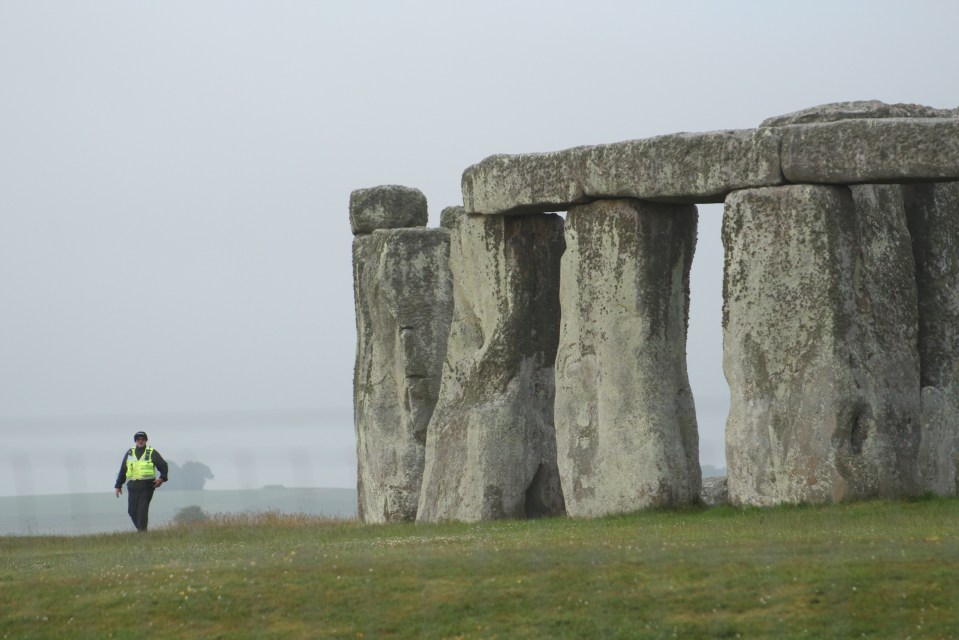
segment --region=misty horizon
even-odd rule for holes
[[[413,5],[363,2],[163,2],[0,2],[0,298],[0,495],[111,491],[122,453],[140,428],[163,455],[179,463],[198,460],[214,470],[208,489],[273,485],[352,487],[357,482],[351,400],[356,341],[349,208],[350,191],[388,183],[416,187],[428,197],[430,226],[438,226],[441,209],[462,203],[462,170],[494,154],[540,152],[683,132],[755,128],[766,118],[825,103],[860,99],[959,108],[955,68],[959,3],[810,0],[799,9],[775,3],[654,2],[485,2],[469,6],[429,0]],[[699,425],[700,463],[723,468],[728,389],[722,370],[722,205],[702,205],[692,269],[687,364]]]

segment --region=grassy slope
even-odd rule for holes
[[[156,530],[142,536],[132,533],[69,538],[0,538],[0,637],[144,637],[144,626],[153,637],[202,638],[355,638],[672,637],[947,638],[959,635],[959,499],[911,502],[875,502],[817,508],[737,509],[645,513],[595,520],[562,519],[474,524],[362,526],[358,524],[274,516],[224,517],[212,524]]]

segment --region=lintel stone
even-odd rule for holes
[[[492,156],[466,169],[461,182],[466,213],[493,214],[521,214],[565,210],[575,205],[606,198],[628,198],[677,203],[721,202],[728,192],[739,189],[783,184],[779,163],[780,134],[776,130],[750,129],[692,133],[680,133],[602,145],[577,147],[558,152]]]
[[[584,171],[584,192],[592,198],[629,197],[646,200],[687,204],[723,202],[729,192],[740,189],[783,184],[779,155],[780,138],[777,131],[751,129],[718,131],[702,133],[680,133],[592,147],[586,155]]]
[[[555,152],[520,154],[500,154],[489,157],[465,170],[462,179],[462,188],[465,212],[477,214],[516,214],[541,213],[565,210],[576,204],[588,203],[590,199],[583,190],[582,166],[588,147],[577,147]]]
[[[787,114],[768,118],[761,123],[760,127],[779,127],[789,125],[830,122],[852,119],[908,118],[943,118],[956,117],[958,110],[942,109],[916,104],[889,104],[876,100],[852,101],[830,103],[811,107]]]
[[[794,183],[848,184],[865,183],[897,183],[951,181],[959,180],[959,118],[921,118],[909,117],[856,119],[788,126],[779,129],[782,133],[782,170],[787,181]]]
[[[427,199],[419,189],[397,185],[384,185],[354,190],[350,197],[349,213],[353,235],[367,234],[379,229],[389,229],[427,226],[428,218]]]
[[[894,183],[959,181],[959,110],[939,109],[917,105],[888,105],[875,100],[829,104],[765,120],[758,129],[681,133],[601,145],[576,147],[556,152],[491,156],[465,170],[461,181],[466,214],[530,214],[564,210],[600,199],[632,198],[651,201],[688,204],[722,202],[731,191],[792,183],[827,184]]]

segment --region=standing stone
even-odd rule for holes
[[[891,471],[898,473],[891,496],[912,495],[920,492],[918,447],[921,440],[920,359],[918,348],[919,313],[915,266],[902,187],[897,185],[855,185],[850,187],[856,211],[856,260],[852,274],[861,348],[851,352],[859,359],[852,362],[858,388],[866,394],[871,414],[866,414],[861,422],[868,430],[862,437],[869,438],[869,430],[880,433],[892,448],[887,458],[894,467]],[[864,457],[850,457],[846,463],[859,468],[848,471],[848,475],[867,478],[873,473],[867,466],[875,463]]]
[[[440,376],[452,310],[452,290],[448,264],[450,235],[446,229],[394,228],[398,220],[385,215],[379,222],[389,227],[355,237],[353,244],[354,289],[357,325],[357,354],[354,375],[354,415],[357,443],[358,473],[358,515],[364,523],[415,520],[423,469],[427,426],[438,396]],[[366,213],[351,200],[351,212],[362,218]],[[400,223],[408,219],[409,207],[399,212]]]
[[[452,221],[450,263],[454,286],[454,309],[439,399],[427,432],[426,464],[417,517],[422,522],[449,520],[472,521],[563,514],[563,499],[556,463],[556,446],[553,420],[554,366],[559,330],[559,268],[563,247],[563,219],[555,215],[513,217],[457,215]]]
[[[902,186],[907,222],[913,245],[918,306],[918,346],[920,362],[922,434],[918,464],[923,488],[942,495],[955,495],[957,488],[957,457],[959,453],[959,183]],[[767,127],[868,118],[932,118],[957,117],[956,111],[911,104],[887,104],[877,101],[826,104],[766,120],[760,126]],[[894,283],[889,283],[889,292],[897,292]]]
[[[910,285],[911,263],[901,200],[896,201],[896,189],[853,193],[846,187],[799,185],[734,192],[727,200],[722,231],[726,254],[724,281],[724,369],[732,396],[727,428],[728,492],[732,503],[761,505],[914,495],[919,490],[917,460],[919,442],[915,291]]]
[[[703,478],[701,496],[701,502],[707,506],[719,506],[728,504],[729,500],[727,483],[727,479],[724,475],[723,477],[713,477]]]
[[[671,506],[695,502],[700,494],[701,478],[695,410],[686,367],[686,337],[688,320],[689,276],[696,238],[696,206],[657,204],[633,200],[604,200],[569,209],[566,224],[566,251],[562,260],[560,299],[562,319],[556,365],[556,423],[558,459],[567,511],[570,516],[592,517],[656,506]]]
[[[959,183],[943,183],[934,185],[906,187],[906,207],[915,256],[919,306],[919,330],[918,341],[921,365],[923,437],[920,447],[920,468],[924,489],[943,495],[957,495],[959,456]]]

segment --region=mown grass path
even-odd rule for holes
[[[559,519],[468,524],[371,526],[274,515],[218,517],[211,523],[136,533],[78,537],[0,537],[0,638],[440,638],[959,638],[959,499],[934,499],[909,502],[873,502],[845,505],[742,510],[730,508],[643,513],[593,520]]]

